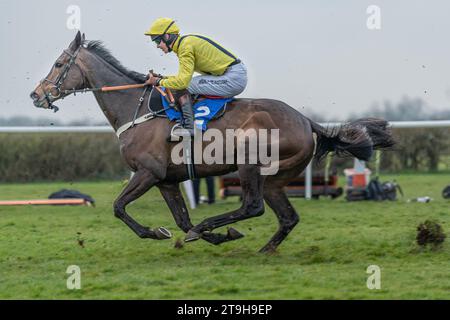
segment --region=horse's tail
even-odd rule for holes
[[[317,135],[317,143],[315,157],[318,161],[330,152],[334,152],[339,156],[353,156],[361,160],[367,161],[372,157],[373,150],[382,149],[387,149],[391,147],[395,144],[388,122],[382,119],[374,118],[363,118],[344,124],[339,127],[329,128],[325,128],[309,119],[312,129]]]

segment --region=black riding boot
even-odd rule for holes
[[[195,127],[194,118],[191,94],[188,92],[179,97],[179,102],[181,109],[182,115],[182,119],[183,117],[182,124],[183,128],[187,130],[191,136],[194,136],[194,125]]]

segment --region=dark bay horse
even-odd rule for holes
[[[122,133],[119,138],[121,154],[130,168],[136,173],[114,203],[114,214],[126,224],[141,238],[166,239],[172,236],[166,228],[148,228],[135,221],[125,210],[127,204],[139,198],[154,186],[158,187],[172,213],[177,225],[187,234],[185,241],[202,239],[214,244],[237,239],[244,236],[231,227],[226,234],[214,233],[214,229],[242,220],[262,215],[264,211],[264,200],[277,216],[280,228],[260,252],[274,251],[299,221],[299,216],[289,201],[283,189],[291,179],[297,177],[314,157],[319,159],[329,152],[334,152],[339,155],[351,155],[359,159],[368,160],[374,149],[387,148],[394,144],[386,121],[372,118],[356,120],[332,131],[323,128],[283,102],[267,99],[237,99],[229,103],[227,112],[220,118],[209,123],[208,128],[214,128],[223,132],[227,129],[279,129],[278,148],[279,152],[278,171],[275,175],[261,175],[261,163],[227,164],[199,164],[195,166],[198,177],[215,176],[238,170],[243,194],[241,207],[236,210],[209,218],[194,226],[191,221],[178,184],[188,179],[187,166],[173,163],[170,152],[175,145],[167,141],[174,123],[159,117],[136,125]],[[68,95],[68,90],[120,85],[134,83],[144,83],[146,76],[126,69],[97,41],[87,41],[79,32],[68,48],[59,56],[48,75],[31,94],[35,107],[52,108],[53,102]],[[94,92],[95,97],[104,114],[115,131],[133,119],[138,101],[142,94],[142,88],[104,93]],[[141,108],[136,117],[144,115],[148,110]],[[149,95],[144,95],[144,105],[148,103]]]

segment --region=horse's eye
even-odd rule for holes
[[[56,63],[55,64],[56,69],[57,68],[61,68],[62,66],[62,64],[58,62]]]

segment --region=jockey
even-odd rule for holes
[[[244,64],[232,53],[211,39],[200,35],[180,35],[180,30],[173,19],[167,18],[160,18],[155,20],[145,35],[149,36],[164,53],[175,52],[179,60],[179,66],[178,75],[165,77],[150,72],[146,84],[161,86],[175,90],[181,90],[178,101],[181,108],[183,120],[183,126],[192,136],[194,131],[194,117],[192,107],[191,95],[206,95],[226,97],[233,97],[243,92],[247,84],[247,70]],[[194,77],[194,72],[202,74]]]

